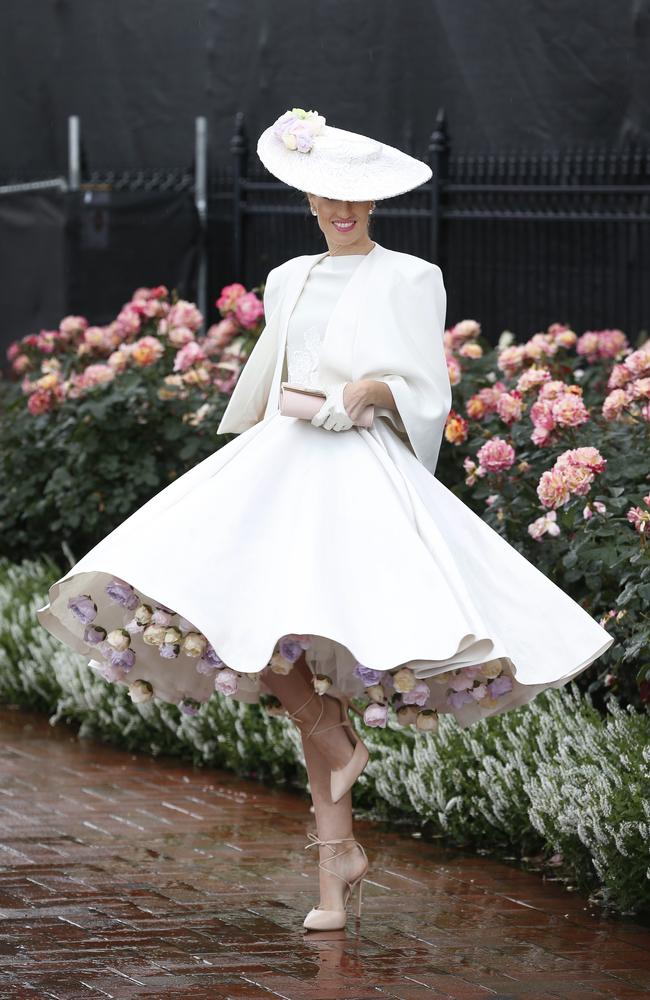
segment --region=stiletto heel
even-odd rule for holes
[[[342,768],[330,770],[330,793],[332,802],[337,803],[353,785],[366,766],[369,759],[368,749],[356,732],[349,718],[350,707],[359,715],[364,715],[357,707],[350,703],[348,696],[342,694],[340,698],[329,694],[319,695],[321,699],[321,708],[318,718],[305,735],[307,737],[317,735],[342,725],[351,737],[351,741],[354,747],[352,757]],[[338,704],[341,717],[339,721],[329,726],[317,728],[324,711],[324,705],[322,701],[323,697],[332,697]],[[302,722],[296,715],[317,695],[314,690],[309,698],[293,713],[286,714],[297,723]]]
[[[315,846],[326,846],[333,850],[332,845],[348,842],[354,844],[360,849],[365,862],[363,870],[356,878],[351,881],[326,866],[327,863],[352,850],[352,846],[335,853],[331,857],[319,862],[319,867],[339,878],[346,883],[346,889],[341,910],[330,910],[324,909],[319,906],[313,908],[304,919],[303,926],[308,929],[319,930],[337,930],[345,927],[347,914],[347,905],[354,889],[358,884],[357,915],[360,920],[362,904],[362,885],[369,866],[367,855],[362,845],[352,837],[321,841],[316,835],[309,833],[308,836],[310,840],[305,849]]]

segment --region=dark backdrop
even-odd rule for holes
[[[425,148],[436,108],[446,108],[456,150],[511,146],[538,148],[650,139],[650,0],[258,0],[22,0],[3,0],[0,12],[0,176],[63,173],[66,165],[66,115],[79,113],[89,169],[183,165],[193,162],[193,116],[209,116],[212,162],[227,162],[234,113],[243,109],[253,138],[289,106],[298,105],[325,114],[330,124],[366,133],[415,153]]]

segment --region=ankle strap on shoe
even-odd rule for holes
[[[310,695],[305,702],[296,709],[293,713],[287,712],[288,717],[292,719],[297,722],[302,721],[297,718],[297,713],[307,706],[316,695],[315,689],[313,690]]]
[[[333,852],[331,856],[327,858],[323,861],[319,861],[319,867],[328,873],[335,876],[345,882],[350,889],[352,885],[349,880],[335,871],[327,867],[327,862],[332,861],[344,854],[349,852],[351,848],[345,849],[336,853],[332,845],[351,842],[357,845],[361,852],[363,857],[367,865],[368,859],[363,845],[358,842],[355,837],[351,837],[323,840],[309,831],[307,835],[310,842],[305,847],[306,850],[314,846],[330,846]]]
[[[307,835],[310,841],[306,846],[305,849],[318,845],[319,846],[329,846],[333,844],[338,844],[351,841],[352,842],[356,842],[356,838],[350,837],[334,839],[322,840],[315,834],[309,831]]]

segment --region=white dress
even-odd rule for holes
[[[529,701],[547,687],[560,687],[587,667],[611,645],[613,638],[583,609],[520,554],[429,472],[395,433],[400,416],[382,408],[371,428],[334,432],[273,412],[163,489],[102,540],[49,589],[49,602],[36,612],[41,624],[70,647],[91,657],[88,664],[110,683],[128,684],[135,701],[153,697],[195,712],[201,702],[226,694],[253,703],[269,692],[260,673],[267,665],[287,673],[303,645],[312,672],[328,677],[334,691],[362,697],[375,713],[369,723],[382,725],[380,680],[391,710],[410,705],[406,713],[452,712],[462,727]],[[328,316],[363,255],[325,257],[312,269],[290,317],[285,364],[288,382],[318,387],[318,350]]]

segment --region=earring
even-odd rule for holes
[[[311,214],[315,216],[318,214],[316,210],[312,207],[311,210]]]

